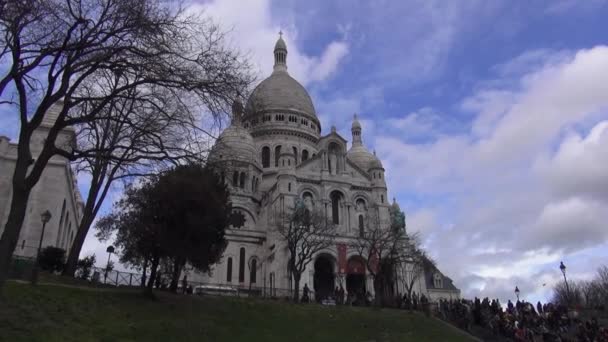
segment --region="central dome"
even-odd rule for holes
[[[272,74],[258,85],[252,93],[247,102],[245,110],[248,116],[263,112],[280,110],[294,111],[308,114],[316,118],[316,114],[313,103],[308,93],[305,88],[285,71],[275,71]]]
[[[318,140],[321,130],[321,126],[315,110],[313,102],[307,91],[299,82],[289,75],[287,68],[287,47],[281,36],[276,43],[274,49],[274,65],[272,74],[261,82],[253,91],[247,101],[243,120],[245,128],[251,128],[251,132],[255,136],[270,134],[281,134],[286,133],[290,135],[304,136],[312,141]]]

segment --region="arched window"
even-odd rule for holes
[[[270,148],[267,146],[266,146],[262,148],[262,164],[263,168],[267,168],[270,167]]]
[[[304,149],[303,151],[302,149],[302,162],[306,161],[307,159],[308,161],[309,154],[308,150]]]
[[[239,183],[239,175],[238,171],[234,171],[232,181],[234,187],[238,187]]]
[[[250,283],[256,283],[257,273],[257,258],[256,260],[255,258],[251,260],[250,280]]]
[[[257,177],[253,176],[251,182],[251,191],[254,192],[255,192],[255,182],[256,178]]]
[[[385,196],[381,195],[381,203],[384,203],[384,197]]]
[[[339,216],[340,210],[339,206],[340,206],[341,195],[339,192],[335,191],[331,193],[332,216],[332,222],[335,224],[340,224],[340,221]]]
[[[358,218],[359,236],[362,237],[364,236],[364,222],[363,215],[359,215]]]
[[[226,280],[227,282],[231,282],[232,280],[232,259],[230,256],[227,261],[227,267]]]
[[[443,288],[442,276],[439,273],[435,273],[434,276],[434,287],[437,288]]]
[[[297,166],[298,156],[298,151],[296,147],[293,147],[293,151],[295,159],[295,163]]]
[[[291,192],[291,183],[288,183],[288,191]]]
[[[256,176],[255,187],[255,191],[257,191],[259,187],[259,180]]]
[[[246,178],[246,174],[243,172],[241,172],[240,175],[240,188],[244,189],[245,188]]]
[[[278,167],[279,165],[279,159],[281,151],[281,145],[277,146],[275,148],[274,154],[275,152],[275,167]]]
[[[239,263],[239,282],[244,282],[245,278],[245,248],[243,247],[240,248]]]
[[[222,184],[226,183],[225,182],[225,173],[222,169],[221,174],[221,176],[220,174]]]

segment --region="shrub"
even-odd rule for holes
[[[40,268],[47,271],[52,272],[58,272],[62,271],[65,264],[66,252],[65,250],[57,247],[49,246],[41,250],[40,255],[38,260]]]
[[[96,260],[95,255],[91,255],[81,259],[79,259],[77,263],[76,276],[78,278],[86,280],[90,277],[92,269],[95,264]]]

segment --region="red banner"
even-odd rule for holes
[[[346,273],[347,263],[346,254],[347,256],[347,248],[346,244],[337,244],[338,256],[338,260],[339,272],[340,274],[344,274]]]

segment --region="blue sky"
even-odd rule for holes
[[[560,280],[559,261],[563,259],[572,278],[591,278],[597,266],[608,263],[608,150],[608,49],[602,22],[608,13],[605,1],[538,1],[534,2],[494,1],[253,1],[241,2],[218,0],[196,4],[230,30],[233,43],[252,57],[262,80],[272,69],[272,48],[281,29],[289,49],[288,62],[289,72],[309,89],[326,134],[333,124],[350,141],[350,121],[355,112],[362,118],[364,143],[379,154],[385,166],[391,195],[396,197],[407,216],[408,229],[421,232],[431,254],[465,294],[514,299],[513,289],[518,285],[524,298],[535,300],[548,298],[551,285]]]
[[[524,298],[535,301],[549,297],[551,285],[560,280],[559,261],[564,260],[571,278],[590,278],[599,265],[608,263],[608,71],[608,40],[606,33],[607,1],[586,0],[522,1],[435,1],[217,0],[188,3],[192,11],[202,10],[229,31],[229,42],[249,56],[262,79],[272,71],[272,48],[281,29],[288,45],[288,71],[309,90],[326,134],[333,124],[350,141],[350,121],[357,112],[363,125],[363,139],[368,148],[376,150],[386,169],[390,195],[396,197],[407,217],[408,230],[421,232],[431,255],[467,297],[485,296],[514,299],[513,290],[517,284]],[[14,137],[14,120],[1,112],[0,133]],[[105,248],[89,236],[83,253],[95,252],[103,256]]]

